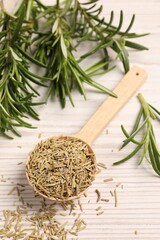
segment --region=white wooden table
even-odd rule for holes
[[[103,170],[97,177],[93,185],[88,192],[88,198],[82,197],[81,201],[83,205],[84,211],[83,216],[87,223],[87,229],[80,234],[78,239],[93,240],[153,240],[160,239],[160,178],[155,176],[149,165],[145,163],[139,168],[137,164],[138,160],[138,155],[125,164],[114,167],[112,163],[119,160],[132,150],[132,146],[128,145],[125,150],[119,152],[119,148],[124,138],[119,125],[124,124],[129,129],[131,128],[139,108],[139,103],[135,95],[114,119],[106,128],[94,143],[93,147],[97,156],[97,160],[104,163],[108,166],[108,170]],[[76,106],[74,109],[67,100],[67,107],[63,111],[57,101],[49,102],[47,106],[42,106],[38,108],[40,115],[41,121],[30,121],[39,128],[31,130],[23,128],[21,131],[23,136],[21,138],[15,137],[13,141],[0,137],[0,177],[4,176],[6,183],[0,181],[0,214],[3,209],[10,208],[14,208],[13,203],[19,205],[16,194],[7,195],[11,188],[18,183],[22,183],[26,185],[26,190],[24,193],[24,200],[38,205],[38,200],[35,200],[32,190],[28,185],[25,175],[25,163],[29,152],[39,140],[38,136],[41,132],[41,139],[54,135],[75,133],[84,125],[87,120],[96,110],[106,97],[105,95],[88,88],[87,102],[76,92],[72,94]],[[160,45],[159,41],[160,37],[160,0],[109,0],[111,1],[101,0],[104,7],[103,15],[107,17],[111,10],[115,11],[116,21],[122,8],[125,14],[125,22],[128,22],[132,14],[136,13],[136,20],[133,29],[139,33],[150,32],[149,36],[136,40],[138,42],[147,46],[151,50],[140,52],[130,52],[130,60],[132,65],[136,64],[146,69],[149,75],[147,82],[142,86],[140,90],[149,102],[160,109]],[[105,76],[97,77],[97,80],[107,86],[113,88],[123,76],[121,63],[118,68]],[[110,199],[109,203],[96,203],[96,198],[95,189],[99,189],[102,196]],[[114,198],[110,196],[110,191],[116,189],[118,194],[118,208],[114,204]],[[96,216],[95,209],[100,205],[104,211],[104,215]],[[114,182],[104,183],[103,180],[109,177],[114,177]],[[57,219],[64,221],[64,218],[57,214]],[[157,127],[157,132],[160,132],[160,127]],[[20,162],[24,163],[20,165],[16,165]],[[160,145],[160,137],[158,141]],[[120,186],[115,186],[120,183]],[[87,203],[90,199],[90,204]],[[123,190],[121,186],[123,183]]]

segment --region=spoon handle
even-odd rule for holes
[[[147,74],[146,71],[136,66],[135,66],[131,68],[131,69],[124,77],[119,83],[114,90],[114,93],[117,94],[118,98],[114,98],[109,96],[98,109],[88,121],[77,134],[73,136],[77,137],[90,144],[94,141],[99,134],[104,128],[112,119],[125,104],[133,95],[147,78]]]

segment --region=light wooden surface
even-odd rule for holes
[[[119,166],[112,166],[112,163],[119,160],[132,150],[133,146],[128,145],[125,150],[119,152],[119,148],[124,138],[119,125],[124,124],[129,131],[139,109],[139,103],[135,95],[100,135],[92,146],[99,161],[107,164],[108,168],[103,170],[97,177],[92,187],[89,189],[87,198],[81,198],[84,210],[83,217],[87,223],[87,228],[78,237],[79,240],[137,240],[160,240],[160,181],[159,177],[155,176],[149,165],[145,163],[140,167],[137,166],[138,156],[124,164]],[[79,131],[89,118],[97,109],[107,96],[98,92],[87,86],[88,91],[87,96],[88,98],[86,102],[76,91],[73,95],[76,107],[72,108],[69,102],[63,111],[58,102],[49,102],[47,106],[42,106],[38,108],[42,120],[38,122],[33,120],[30,121],[39,128],[33,130],[25,129],[21,129],[23,136],[22,138],[15,137],[12,141],[0,137],[0,177],[5,176],[6,183],[0,181],[0,214],[3,209],[10,208],[14,208],[13,203],[19,205],[16,194],[7,195],[11,188],[18,183],[22,183],[26,185],[26,190],[23,195],[25,201],[39,205],[39,200],[34,198],[32,190],[28,185],[25,175],[25,163],[29,152],[39,140],[38,136],[41,132],[41,139],[54,135],[67,134],[73,134]],[[134,30],[139,33],[146,32],[150,32],[150,35],[141,39],[137,39],[137,42],[144,44],[150,48],[150,51],[136,53],[132,51],[130,53],[130,58],[132,65],[138,65],[147,70],[149,75],[147,82],[142,86],[140,90],[147,99],[151,103],[160,109],[160,48],[159,42],[160,36],[160,0],[119,0],[101,1],[104,6],[104,15],[107,18],[111,10],[115,11],[116,20],[118,18],[120,9],[124,10],[126,23],[131,17],[132,13],[136,13],[136,21],[134,26]],[[97,77],[97,81],[113,89],[122,77],[122,67],[119,63],[119,68],[105,76]],[[97,205],[96,198],[95,189],[99,189],[103,198],[109,198],[109,203],[102,202]],[[118,197],[118,207],[114,206],[114,198],[110,196],[110,190],[117,189]],[[104,215],[96,216],[95,209],[100,205],[104,211]],[[103,180],[109,177],[114,177],[114,182],[104,183]],[[66,221],[58,213],[56,218],[62,221]],[[159,126],[155,126],[159,137],[160,130]],[[116,187],[117,183],[123,183],[123,190],[120,186]],[[66,218],[73,221],[72,216]],[[20,162],[24,163],[20,165],[16,165]],[[160,138],[157,139],[160,145]]]

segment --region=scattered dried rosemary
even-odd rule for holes
[[[0,229],[0,235],[1,239],[8,239],[17,240],[21,239],[28,240],[43,240],[47,239],[58,240],[66,240],[67,235],[69,231],[69,230],[65,228],[66,224],[61,225],[54,217],[56,213],[56,209],[51,205],[47,206],[42,209],[37,210],[39,211],[32,213],[30,216],[27,207],[22,206],[17,208],[16,210],[4,210],[3,213],[3,219],[4,225],[2,229]]]
[[[86,143],[76,138],[70,137],[65,137],[54,137],[40,142],[30,154],[29,159],[27,166],[27,175],[30,182],[36,192],[48,198],[59,200],[67,200],[73,197],[79,196],[79,194],[83,193],[91,184],[95,177],[96,171],[96,167],[95,158],[94,154]]]
[[[56,220],[57,209],[57,205],[55,202],[53,203],[46,202],[46,199],[40,199],[39,203],[36,202],[36,206],[32,205],[27,202],[21,201],[20,197],[22,197],[21,192],[23,191],[15,187],[10,190],[9,195],[15,191],[17,194],[18,200],[20,204],[13,210],[7,209],[0,212],[2,214],[2,218],[0,218],[2,228],[0,228],[0,239],[3,240],[9,239],[12,240],[21,240],[19,239],[28,240],[65,240],[72,236],[78,236],[78,233],[86,228],[86,222],[82,219],[80,214],[75,218],[73,223],[64,222],[63,224]],[[76,207],[73,201],[68,201],[60,203],[59,207],[61,206],[66,212],[60,213],[61,216],[65,216],[69,214],[69,206]],[[35,195],[36,198],[39,195]]]

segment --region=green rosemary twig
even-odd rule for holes
[[[8,136],[8,130],[19,136],[21,136],[16,127],[31,127],[33,126],[24,120],[29,115],[39,120],[37,112],[33,108],[34,105],[41,104],[40,102],[33,102],[33,98],[37,97],[39,95],[36,89],[34,88],[32,83],[40,85],[45,86],[40,80],[45,79],[36,75],[32,73],[29,69],[29,65],[28,60],[42,67],[46,66],[35,59],[26,52],[30,44],[30,39],[32,32],[32,23],[26,20],[26,11],[28,15],[28,10],[29,11],[28,7],[31,1],[27,1],[29,2],[23,1],[16,15],[12,16],[7,13],[3,6],[2,9],[0,23],[1,28],[0,37],[0,113],[0,133],[7,136],[11,138],[10,133]]]
[[[134,15],[127,29],[123,33],[121,30],[123,22],[123,13],[121,10],[119,26],[115,27],[112,23],[114,16],[112,11],[109,23],[99,16],[102,10],[102,6],[97,8],[97,0],[92,0],[85,3],[81,3],[77,0],[61,1],[57,0],[55,5],[47,7],[40,12],[38,19],[43,18],[44,24],[43,30],[41,32],[37,32],[37,36],[32,40],[36,47],[34,57],[47,66],[46,76],[53,79],[51,80],[49,85],[47,97],[51,95],[55,95],[59,97],[62,107],[65,106],[66,95],[68,95],[72,104],[73,102],[71,95],[73,87],[77,88],[81,94],[85,95],[85,90],[83,86],[83,82],[87,83],[112,96],[116,95],[110,90],[102,86],[91,79],[92,76],[105,73],[113,69],[113,67],[109,67],[111,60],[108,51],[109,47],[117,53],[115,59],[119,58],[123,65],[126,73],[129,69],[129,61],[127,48],[129,47],[140,50],[146,50],[147,48],[136,43],[132,43],[126,39],[130,38],[134,38],[146,35],[147,34],[140,35],[133,33],[129,33],[134,21]],[[85,70],[82,69],[80,65],[81,60],[82,61],[97,52],[102,52],[102,58],[92,66]],[[75,58],[74,53],[80,44],[86,42],[92,42],[93,48],[81,56],[79,60]]]
[[[101,4],[98,8],[96,4],[98,0],[80,4],[80,2],[76,0],[76,4],[77,8],[76,13],[77,17],[75,17],[77,21],[74,24],[75,32],[78,39],[78,44],[87,40],[90,41],[96,42],[96,45],[87,53],[81,56],[81,60],[89,56],[98,51],[103,50],[104,58],[105,56],[106,62],[110,60],[108,50],[110,48],[116,53],[116,57],[122,62],[125,72],[129,71],[129,60],[127,48],[133,48],[139,50],[147,50],[147,48],[139,44],[129,41],[128,42],[128,38],[135,38],[142,37],[148,34],[143,34],[129,33],[134,23],[135,17],[134,14],[126,30],[121,32],[121,28],[123,27],[124,17],[123,11],[120,11],[120,16],[119,23],[117,27],[113,26],[112,23],[114,19],[114,13],[112,10],[109,22],[106,22],[105,19],[100,17],[100,13],[104,10]]]
[[[141,106],[140,110],[132,130],[130,134],[127,132],[123,125],[122,124],[121,128],[126,138],[123,142],[124,142],[121,148],[121,149],[131,142],[135,144],[136,146],[134,150],[127,156],[121,160],[117,162],[114,163],[114,165],[117,165],[126,161],[133,157],[135,154],[141,150],[141,155],[139,161],[139,165],[141,164],[144,159],[146,159],[151,165],[155,172],[159,175],[160,175],[160,150],[157,144],[152,123],[152,120],[156,120],[160,121],[160,112],[154,107],[148,103],[146,101],[142,95],[143,94],[138,94],[138,98],[140,102]],[[135,138],[140,134],[138,133],[142,133],[142,137],[141,140],[136,140]]]
[[[45,82],[49,82],[47,97],[54,95],[59,97],[62,107],[66,106],[65,105],[67,95],[74,106],[71,93],[75,87],[86,99],[84,83],[88,84],[97,89],[114,97],[117,97],[112,91],[93,80],[92,76],[103,74],[115,68],[110,66],[111,60],[108,50],[110,48],[116,52],[116,59],[119,58],[122,62],[126,73],[129,69],[128,47],[140,50],[148,49],[136,43],[130,41],[127,39],[143,36],[146,34],[139,35],[134,33],[129,33],[134,21],[134,15],[125,32],[121,31],[123,20],[123,12],[121,12],[118,27],[112,25],[114,15],[112,11],[109,23],[99,16],[102,10],[102,6],[97,8],[97,4],[98,0],[92,0],[85,3],[81,3],[77,0],[72,0],[56,1],[55,6],[44,6],[40,0],[23,0],[14,16],[5,11],[2,0],[0,6],[2,10],[0,13],[0,105],[1,112],[0,121],[0,133],[6,135],[11,131],[16,134],[20,135],[15,127],[18,126],[32,127],[29,123],[23,120],[30,115],[38,120],[38,115],[33,108],[33,105],[42,104],[32,100],[39,95],[34,84],[46,87]],[[102,58],[87,69],[82,69],[80,62],[85,59],[97,52],[103,52]],[[94,47],[78,59],[75,58],[74,54],[80,44],[87,42],[92,42]],[[30,63],[34,63],[39,67],[43,67],[46,71],[45,76],[41,77],[35,74],[30,71]]]

